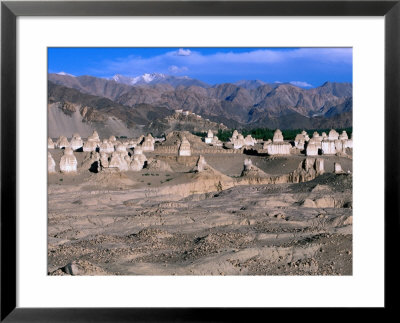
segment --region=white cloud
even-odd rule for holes
[[[351,66],[352,62],[352,48],[320,48],[258,49],[256,48],[238,52],[233,51],[225,52],[221,49],[211,54],[202,53],[194,49],[178,48],[156,56],[144,57],[133,55],[103,62],[93,73],[110,75],[119,74],[130,76],[140,75],[146,73],[156,72],[161,73],[181,73],[185,71],[190,71],[192,77],[197,77],[208,74],[220,75],[224,72],[226,75],[239,73],[246,74],[257,74],[261,71],[265,71],[265,75],[270,75],[273,77],[287,77],[288,72],[284,75],[289,69],[302,71],[301,65],[311,69],[315,66],[316,71],[326,68],[330,68],[338,64],[341,66]],[[306,87],[312,85],[302,85]]]
[[[341,62],[349,64],[353,63],[352,62],[352,48],[346,48],[303,48],[297,49],[293,51],[289,51],[290,55],[287,57],[292,58],[297,58],[310,59],[323,62]]]
[[[180,48],[176,53],[178,54],[176,55],[183,56],[189,56],[191,55],[191,51],[188,49],[185,50],[185,49]]]
[[[168,71],[171,73],[176,74],[188,71],[188,68],[184,66],[180,67],[179,67],[175,65],[171,65],[170,67],[169,65]]]
[[[300,87],[311,87],[314,86],[306,82],[302,81],[292,81],[288,83],[290,83],[290,84]]]

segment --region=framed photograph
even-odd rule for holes
[[[249,313],[274,308],[393,308],[395,303],[389,292],[398,281],[388,255],[397,254],[391,237],[398,235],[399,122],[400,94],[400,1],[151,1],[41,2],[3,1],[1,7],[2,40],[1,87],[1,320],[7,322],[32,321],[73,322],[94,321],[236,321],[238,308]]]

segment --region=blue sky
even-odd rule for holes
[[[134,77],[146,73],[161,73],[178,76],[187,76],[198,79],[210,84],[229,82],[234,82],[245,79],[250,80],[261,80],[268,83],[281,82],[288,82],[305,87],[313,87],[321,85],[326,81],[339,82],[352,82],[352,48],[346,48],[191,48],[184,47],[180,48],[48,48],[48,73],[56,73],[63,72],[77,76],[86,75],[108,78],[116,74]]]

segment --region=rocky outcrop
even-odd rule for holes
[[[241,178],[239,182],[243,183],[243,180],[245,180],[247,184],[252,185],[258,184],[262,184],[266,182],[269,182],[271,176],[267,174],[252,163],[251,159],[245,159],[244,162],[244,167],[241,174]]]
[[[308,157],[303,161],[301,162],[296,170],[289,174],[289,182],[293,183],[297,183],[304,182],[312,180],[317,176],[322,174],[324,172],[323,167],[323,162],[321,162],[321,159],[309,158]]]
[[[146,168],[153,171],[168,172],[172,172],[172,170],[169,164],[166,162],[162,160],[153,158],[154,159],[148,160]],[[135,155],[134,156],[135,158]],[[143,168],[143,165],[142,166]]]

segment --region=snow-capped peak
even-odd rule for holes
[[[168,84],[174,87],[180,86],[181,85],[186,86],[190,86],[194,85],[204,87],[209,87],[206,83],[193,79],[187,76],[177,76],[169,75],[161,73],[145,73],[135,77],[130,77],[117,74],[110,78],[111,79],[118,83],[134,86],[139,85],[145,85]]]
[[[154,73],[148,74],[150,73],[146,73],[141,76],[138,78],[142,78],[146,83],[149,83],[155,80],[159,80],[167,78],[166,77],[166,75],[159,73]]]
[[[68,76],[75,77],[75,75],[70,74],[63,71],[60,72],[55,74],[59,75]]]
[[[129,77],[118,74],[114,75],[112,78],[115,82],[122,83],[131,85],[140,84],[148,84],[154,81],[158,81],[163,80],[167,78],[167,75],[160,73],[146,73],[144,74],[139,76],[133,77]]]

